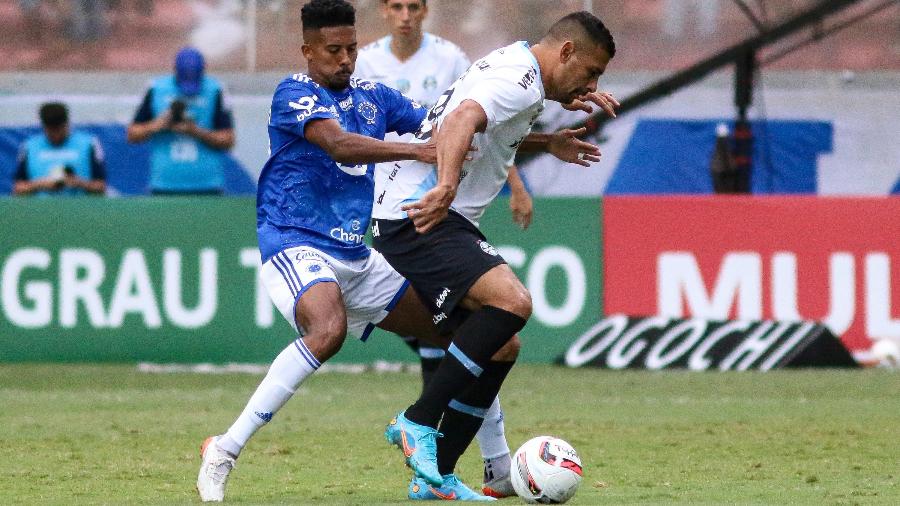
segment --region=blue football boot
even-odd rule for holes
[[[431,485],[421,478],[414,476],[409,486],[409,492],[408,497],[413,500],[487,501],[496,501],[495,498],[479,494],[475,492],[460,481],[454,473],[443,476],[443,483],[437,487]]]
[[[401,449],[406,459],[407,465],[413,469],[416,474],[432,485],[441,486],[443,482],[443,478],[438,471],[436,459],[436,438],[442,436],[435,429],[412,422],[405,417],[402,411],[387,425],[384,435],[387,441]]]

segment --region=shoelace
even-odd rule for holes
[[[436,430],[428,428],[430,430],[425,431],[423,435],[417,439],[417,443],[421,445],[425,450],[430,452],[436,455],[436,440],[440,437],[444,437],[444,435]]]
[[[210,463],[207,468],[207,475],[210,476],[215,483],[220,484],[225,482],[231,470],[235,467],[236,463],[234,459],[224,456],[222,456]]]

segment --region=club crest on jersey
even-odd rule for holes
[[[359,104],[357,108],[358,113],[371,125],[376,123],[375,122],[378,111],[377,107],[370,102],[366,101]]]
[[[411,82],[407,79],[403,78],[396,81],[396,88],[402,93],[407,93],[411,88]]]
[[[427,90],[435,89],[437,86],[437,80],[435,76],[431,75],[428,75],[423,82],[423,88]]]
[[[489,255],[493,256],[497,256],[498,252],[496,248],[487,242],[479,239],[478,243],[483,252]]]

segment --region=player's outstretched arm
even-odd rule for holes
[[[588,113],[592,113],[593,107],[589,104],[593,103],[600,107],[612,118],[616,118],[615,108],[619,107],[620,103],[616,100],[612,94],[607,92],[592,92],[574,100],[568,104],[562,104],[563,108],[570,111],[582,111]]]
[[[332,119],[318,119],[310,121],[306,126],[304,134],[306,139],[324,149],[334,161],[343,164],[356,164],[377,163],[404,160],[415,160],[433,164],[437,162],[434,143],[419,144],[396,142],[385,142],[365,136],[347,132],[343,130],[338,122]]]
[[[563,161],[584,166],[590,166],[590,162],[599,162],[601,154],[598,146],[583,141],[578,138],[586,133],[586,128],[581,128],[577,130],[564,129],[557,132],[548,134],[542,133],[529,133],[517,149],[522,152],[548,152]]]
[[[468,156],[475,133],[484,131],[487,126],[487,116],[482,106],[472,100],[465,100],[446,117],[435,136],[437,145],[437,184],[417,202],[403,206],[402,210],[406,211],[419,233],[426,233],[445,218],[458,188],[462,167]]]

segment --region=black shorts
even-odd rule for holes
[[[471,287],[480,277],[493,268],[506,262],[475,225],[454,211],[450,211],[446,219],[425,234],[417,233],[410,219],[394,220],[372,219],[373,248],[380,252],[395,269],[409,281],[433,316],[434,322],[442,331],[451,332],[468,313],[457,306]]]

